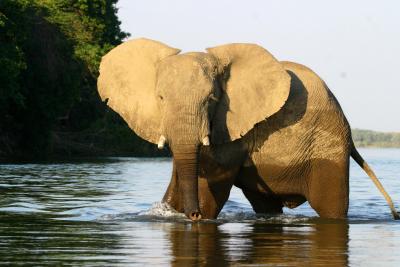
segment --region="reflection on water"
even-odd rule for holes
[[[17,264],[37,263],[41,265],[54,265],[61,262],[65,264],[83,264],[103,266],[113,266],[125,263],[129,266],[151,264],[181,266],[230,266],[232,262],[239,264],[269,264],[283,266],[348,266],[348,224],[343,222],[329,223],[286,224],[256,223],[226,223],[222,224],[211,222],[195,224],[181,221],[171,222],[104,221],[100,222],[86,221],[71,221],[55,220],[41,215],[37,216],[11,215],[2,214],[0,225],[0,256],[2,263]]]
[[[11,265],[23,264],[44,266],[67,265],[112,266],[141,266],[145,265],[166,266],[229,266],[233,265],[258,266],[398,266],[400,256],[396,251],[400,244],[400,223],[391,220],[390,212],[382,198],[363,172],[352,164],[350,220],[323,220],[315,217],[315,213],[306,204],[295,210],[285,210],[285,215],[257,217],[238,190],[234,190],[219,219],[195,224],[163,205],[152,203],[159,201],[167,185],[171,166],[169,159],[137,159],[129,158],[88,162],[45,164],[0,165],[0,264]],[[400,199],[400,150],[369,150],[361,151],[377,172],[398,206]]]
[[[292,225],[254,223],[250,224],[238,224],[232,225],[228,223],[218,226],[214,224],[178,225],[169,229],[169,235],[172,245],[172,266],[192,266],[198,264],[209,266],[230,266],[231,262],[246,264],[269,264],[273,266],[313,266],[319,264],[323,266],[347,266],[348,260],[348,224],[342,224]]]

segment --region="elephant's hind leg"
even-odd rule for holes
[[[307,199],[311,207],[323,218],[346,218],[348,210],[349,202],[349,160],[347,156],[340,162],[336,162],[328,160],[314,160],[312,163],[312,170],[309,177]]]
[[[263,193],[256,191],[244,189],[242,189],[243,192],[246,197],[249,201],[252,206],[253,210],[257,213],[282,213],[283,204],[279,197],[272,195],[267,195]]]
[[[235,182],[235,186],[240,187],[242,191],[252,206],[253,210],[257,213],[282,213],[283,204],[280,198],[272,193],[261,177],[259,176],[255,166],[249,166],[247,167],[242,167],[237,178]]]

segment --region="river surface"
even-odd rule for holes
[[[400,222],[392,220],[389,208],[383,198],[363,171],[352,160],[350,184],[351,188],[349,220],[320,220],[306,203],[293,210],[285,209],[283,215],[256,216],[240,190],[234,189],[218,220],[192,223],[160,202],[170,178],[171,159],[106,158],[73,162],[29,164],[0,164],[0,265],[65,266],[400,266]],[[400,205],[400,149],[359,149],[361,153],[370,164],[393,199],[398,210]]]

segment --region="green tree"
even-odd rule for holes
[[[377,132],[369,130],[353,129],[352,132],[352,136],[356,146],[365,147],[400,147],[400,133],[387,133]]]
[[[99,63],[102,56],[113,47],[118,44],[128,35],[120,30],[120,23],[117,17],[116,0],[0,0],[0,46],[1,50],[0,61],[0,110],[2,114],[0,121],[0,152],[4,154],[19,151],[20,155],[31,155],[43,156],[49,151],[52,131],[63,126],[62,121],[66,119],[69,129],[83,129],[90,126],[95,120],[104,117],[106,109],[97,95],[96,84]],[[69,114],[77,114],[70,118]]]
[[[20,47],[16,43],[17,38],[15,34],[16,30],[16,26],[4,13],[0,12],[0,94],[0,145],[2,145],[4,151],[8,153],[12,151],[12,146],[11,141],[8,137],[9,133],[14,132],[18,130],[18,125],[14,123],[15,121],[14,111],[24,107],[24,97],[21,91],[20,82],[20,74],[26,67],[26,65],[23,53]]]

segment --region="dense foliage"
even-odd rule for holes
[[[385,133],[368,130],[353,129],[352,132],[353,139],[355,143],[356,146],[363,147],[400,147],[400,133]]]
[[[100,101],[96,88],[96,81],[100,59],[108,51],[129,35],[119,29],[120,22],[117,17],[116,0],[0,0],[0,113],[0,156],[6,157],[13,156],[33,158],[59,154],[84,155],[124,154],[137,155],[141,154],[148,155],[154,152],[152,147],[142,141],[132,133],[118,115],[111,111]]]

